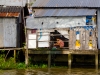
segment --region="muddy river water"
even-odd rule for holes
[[[83,68],[85,69],[81,68],[75,68],[71,69],[65,68],[53,68],[49,69],[33,69],[19,70],[0,70],[0,75],[100,75],[100,69],[97,70],[93,69],[89,69]]]

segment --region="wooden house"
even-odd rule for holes
[[[49,54],[49,52],[51,53],[54,54],[68,54],[70,60],[70,54],[94,54],[96,55],[96,59],[98,59],[98,51],[100,48],[100,33],[99,35],[100,29],[100,9],[100,0],[36,0],[36,2],[32,5],[34,16],[32,17],[27,18],[26,22],[27,34],[27,48],[28,50],[31,55],[32,51],[29,51],[30,49],[39,48],[45,48],[43,47],[50,48],[51,50],[52,44],[52,43],[56,42],[55,38],[59,37],[64,41],[65,45],[61,51],[59,50],[55,52],[56,51],[50,51],[47,50],[48,52],[44,51],[41,52],[33,50],[33,54],[37,54],[42,53],[47,54],[45,53]],[[97,68],[98,60],[96,60],[95,62]],[[71,63],[71,61],[69,60],[69,66]]]
[[[93,1],[90,2],[89,0],[85,2],[85,1],[82,0],[82,3],[78,0],[77,1],[75,0],[75,2],[74,4],[74,0],[68,1],[62,0],[64,1],[58,1],[60,0],[54,1],[50,0],[46,1],[38,0],[33,4],[32,8],[33,7],[34,16],[27,19],[27,25],[26,23],[28,38],[28,48],[48,47],[52,46],[51,45],[51,42],[55,42],[56,41],[55,38],[60,37],[64,42],[65,40],[65,46],[64,48],[76,50],[76,49],[83,50],[89,50],[89,49],[93,50],[97,50],[97,43],[99,48],[99,45],[97,39],[99,39],[97,33],[98,29],[97,28],[98,20],[97,16],[98,16],[97,10],[98,11],[99,6],[97,6],[98,3],[93,6],[92,3]],[[91,40],[92,46],[91,48],[89,43]],[[80,3],[82,4],[79,4]],[[88,4],[89,3],[91,4]],[[78,46],[80,47],[77,47]]]

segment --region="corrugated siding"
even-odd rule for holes
[[[84,26],[86,25],[86,17],[82,17],[84,16],[80,17],[52,17],[40,18],[36,18],[30,17],[26,19],[26,28],[31,29],[45,29],[58,28],[67,28],[71,27]]]
[[[0,47],[16,47],[17,42],[16,44],[17,37],[16,39],[17,33],[16,27],[17,29],[15,22],[15,18],[0,18]]]
[[[3,19],[0,19],[0,47],[3,47],[4,46],[3,37],[4,39],[3,32]]]
[[[8,18],[4,18],[3,24],[4,32],[4,47],[16,47],[16,38],[17,40],[16,35],[17,31],[16,33],[16,28],[15,19],[14,18],[8,19],[10,18],[6,19]]]
[[[36,2],[31,6],[34,7],[100,7],[100,0],[36,0]]]
[[[98,49],[100,49],[100,8],[97,13],[97,19],[98,31]]]
[[[84,16],[91,15],[95,15],[96,11],[96,9],[35,9],[35,13],[34,17],[39,17],[52,16]]]

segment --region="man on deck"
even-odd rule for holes
[[[57,38],[57,42],[53,45],[61,48],[65,47],[64,46],[64,42],[59,38]]]

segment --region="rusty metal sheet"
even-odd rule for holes
[[[22,7],[9,6],[6,7],[0,6],[0,17],[19,17],[19,15],[21,11]]]
[[[19,13],[0,13],[0,17],[19,17]]]

